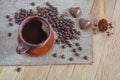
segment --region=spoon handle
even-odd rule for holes
[[[100,18],[105,18],[104,9],[104,0],[99,0],[100,10]]]

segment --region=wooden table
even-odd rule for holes
[[[15,70],[18,66],[12,66],[0,67],[0,80],[120,80],[120,42],[120,11],[120,0],[105,0],[105,14],[108,19],[111,23],[112,20],[114,27],[112,31],[114,34],[108,37],[104,34],[106,33],[99,33],[93,36],[94,40],[94,61],[93,65],[56,65],[40,66],[19,66],[19,67],[23,68],[21,72],[16,72]],[[91,18],[93,22],[95,22],[99,15],[99,0],[91,0]]]

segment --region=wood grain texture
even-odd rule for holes
[[[120,12],[119,4],[120,6],[120,0],[104,0],[105,2],[105,14],[108,20],[113,22],[114,28],[112,31],[114,33],[112,36],[108,37],[104,34],[100,33],[93,36],[94,42],[94,61],[93,65],[58,65],[40,66],[20,66],[22,69],[22,71],[18,73],[14,70],[19,66],[12,66],[4,67],[0,67],[0,80],[27,80],[25,79],[32,80],[120,80],[120,50],[119,52],[120,48],[120,26],[119,28],[120,22],[120,15],[119,10]],[[92,22],[95,22],[99,15],[99,0],[91,0],[91,16]]]

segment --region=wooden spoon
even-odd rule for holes
[[[99,0],[100,10],[100,20],[103,19],[105,19],[105,15],[104,8],[104,0]]]
[[[104,32],[108,30],[108,22],[105,16],[104,7],[104,0],[99,0],[100,8],[100,15],[99,19],[98,26],[99,31]]]

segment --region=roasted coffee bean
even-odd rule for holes
[[[13,23],[9,23],[9,26],[13,26]]]
[[[35,6],[35,3],[33,2],[29,3],[32,5],[30,6]]]
[[[60,39],[56,39],[56,43],[59,44],[60,44]]]
[[[20,72],[22,70],[19,66],[16,70],[18,72]]]
[[[53,57],[57,57],[57,53],[55,53],[54,52]]]
[[[61,36],[62,36],[62,33],[59,32],[58,35]]]
[[[72,49],[73,52],[76,52],[76,49]]]
[[[109,26],[113,25],[112,24],[112,23],[113,22],[109,23]]]
[[[79,43],[75,43],[76,46],[80,46],[80,44]]]
[[[106,32],[108,37],[109,35],[110,37],[110,32]]]
[[[62,37],[61,42],[62,43],[64,44],[65,43],[65,39],[64,41]]]
[[[72,47],[72,44],[68,44],[69,47]]]
[[[11,17],[8,15],[6,15],[6,18],[9,19]]]
[[[69,44],[71,43],[67,40],[65,40],[66,45],[67,44]]]
[[[78,31],[77,34],[80,35],[80,31]]]
[[[51,2],[46,2],[46,6],[47,4],[49,7],[50,3]]]
[[[82,49],[82,47],[78,47],[78,50],[81,51]]]
[[[68,61],[73,61],[75,59],[72,57],[68,59],[70,60]]]
[[[82,57],[86,60],[88,60],[88,57],[86,56]]]
[[[12,33],[8,33],[8,37],[11,37]]]
[[[113,28],[112,23],[113,22],[109,23],[109,28]]]
[[[21,8],[20,11],[21,12],[24,10]]]
[[[10,17],[9,22],[12,21],[12,17],[11,19]]]
[[[61,58],[64,59],[65,59],[65,55],[61,55]]]
[[[113,28],[113,27],[112,23],[109,27],[109,28]]]
[[[65,48],[67,47],[64,45],[62,45],[63,50]]]

